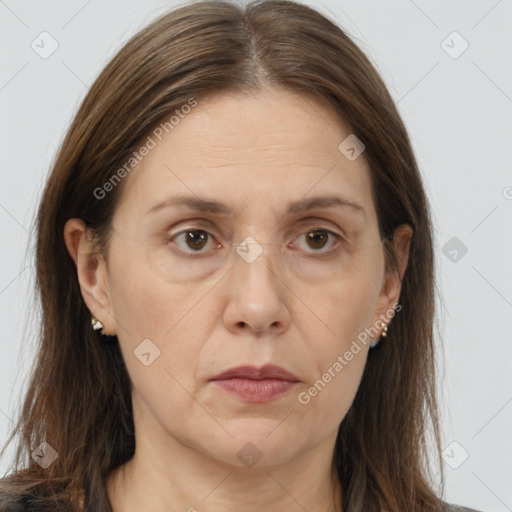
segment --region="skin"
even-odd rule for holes
[[[124,181],[122,194],[113,219],[114,232],[106,256],[94,255],[83,221],[70,218],[63,233],[70,254],[76,264],[82,295],[92,315],[103,323],[105,334],[117,335],[131,380],[137,450],[132,460],[110,474],[106,486],[114,512],[162,511],[315,511],[341,510],[341,488],[331,465],[337,431],[355,396],[366,362],[369,345],[360,343],[361,350],[306,404],[300,403],[297,396],[308,391],[366,327],[383,327],[379,319],[398,302],[402,277],[406,267],[412,230],[407,224],[397,227],[393,241],[400,263],[398,273],[384,274],[384,254],[371,193],[370,171],[364,154],[350,162],[337,147],[352,132],[315,100],[285,90],[268,88],[249,96],[222,94],[202,100],[144,159]],[[251,403],[229,394],[207,379],[229,368],[243,364],[262,365],[268,363],[278,364],[298,376],[300,382],[290,391],[266,403]],[[145,214],[155,205],[179,193],[222,201],[235,211],[233,217],[189,210],[183,206],[161,209],[155,214]],[[365,215],[342,205],[285,216],[287,203],[307,197],[332,195],[336,191],[364,207]],[[324,248],[307,242],[307,233],[314,229],[330,230],[346,236],[339,254],[323,260],[317,255],[336,246],[336,239],[330,237]],[[187,245],[186,235],[176,236],[187,228],[201,229],[211,234],[199,260],[178,251],[193,253],[197,245]],[[233,248],[251,235],[264,251],[249,264]],[[160,350],[160,355],[146,367],[133,352],[147,338]],[[250,468],[236,455],[247,442],[261,458]]]

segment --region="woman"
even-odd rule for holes
[[[22,434],[13,471],[2,483],[2,510],[78,510],[128,512],[144,510],[345,511],[418,511],[467,510],[445,504],[425,465],[427,432],[432,428],[442,477],[433,349],[434,286],[431,224],[428,205],[409,138],[386,87],[366,57],[340,28],[311,8],[291,2],[256,1],[243,9],[225,1],[191,3],[162,16],[130,40],[103,71],[89,91],[65,138],[46,186],[38,212],[37,277],[44,317],[37,363],[17,426]]]

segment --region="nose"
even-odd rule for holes
[[[223,319],[227,329],[231,332],[239,334],[268,335],[275,336],[284,332],[290,327],[290,313],[285,302],[291,292],[284,282],[280,272],[272,267],[270,259],[271,250],[267,245],[260,256],[253,261],[249,262],[240,257],[236,258],[227,283],[228,302],[224,312]]]

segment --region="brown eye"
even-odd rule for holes
[[[173,239],[176,240],[176,244],[182,251],[190,253],[195,252],[206,252],[202,250],[207,246],[210,239],[210,234],[204,230],[198,229],[188,229],[177,234]]]
[[[305,232],[294,241],[293,246],[301,250],[306,253],[313,254],[320,257],[334,254],[338,252],[343,239],[341,235],[329,230],[320,228]]]
[[[186,238],[186,243],[188,247],[195,250],[199,250],[203,248],[206,244],[208,240],[208,232],[201,230],[195,230],[193,231],[189,231],[185,232]]]
[[[209,232],[198,227],[191,227],[191,226],[173,235],[166,236],[166,243],[170,250],[179,256],[191,258],[200,258],[214,256],[216,252],[211,250],[219,250],[223,248],[222,244],[218,242],[216,237]]]
[[[311,231],[311,232],[307,233],[306,239],[309,246],[314,249],[322,249],[326,245],[328,241],[329,235],[326,231],[322,230]]]

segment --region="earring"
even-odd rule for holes
[[[374,348],[380,341],[382,337],[383,338],[387,337],[387,332],[388,328],[387,324],[385,324],[382,332],[380,338],[379,338],[370,344],[370,348]]]
[[[94,330],[100,330],[104,327],[102,323],[95,318],[93,316],[91,319],[91,323]]]

